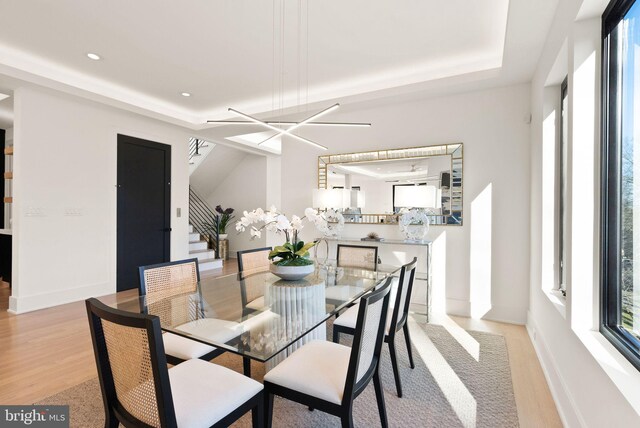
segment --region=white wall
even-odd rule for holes
[[[600,18],[575,22],[582,0],[561,1],[531,85],[532,126],[531,131],[531,246],[530,307],[527,325],[564,424],[569,427],[640,426],[640,374],[597,332],[599,292],[598,260],[600,252],[598,241],[599,179],[599,139]],[[569,151],[569,203],[567,207],[570,219],[567,295],[566,299],[560,299],[548,290],[554,289],[553,258],[553,225],[553,211],[547,209],[553,198],[554,184],[548,180],[555,168],[549,164],[543,148],[549,141],[549,133],[544,134],[544,120],[549,116],[550,92],[560,96],[558,89],[548,86],[557,82],[557,76],[550,81],[559,62],[564,62],[564,69],[569,71]]]
[[[116,217],[117,137],[119,133],[172,145],[171,246],[171,259],[188,257],[188,130],[102,105],[48,90],[24,87],[15,90],[14,155],[13,253],[13,284],[10,307],[13,311],[22,312],[115,292],[116,288]],[[82,216],[64,216],[65,209],[81,209]],[[176,218],[176,208],[182,208],[182,217]]]
[[[304,208],[312,205],[311,190],[317,186],[317,155],[460,142],[464,143],[464,226],[436,226],[431,228],[430,238],[439,241],[437,251],[445,253],[433,255],[441,262],[434,273],[446,286],[446,306],[449,313],[469,315],[477,303],[490,299],[491,309],[485,314],[486,318],[519,323],[525,323],[528,304],[529,245],[529,149],[530,129],[527,123],[529,115],[529,84],[513,86],[404,103],[391,100],[385,104],[372,107],[353,105],[345,107],[345,111],[332,116],[332,120],[360,120],[373,123],[371,129],[305,129],[304,136],[328,146],[330,150],[321,153],[304,144],[286,139],[283,145],[282,201],[284,210],[290,214],[303,214]],[[401,238],[397,226],[347,225],[342,236],[363,237],[371,230],[386,238]],[[304,235],[305,240],[318,235],[308,225]],[[394,259],[385,259],[383,263],[393,263]],[[480,232],[472,236],[472,229]]]
[[[267,209],[267,157],[258,155],[246,154],[230,173],[209,193],[202,194],[205,200],[212,208],[220,204],[224,208],[231,207],[235,209],[235,218],[230,224],[227,229],[231,257],[235,257],[236,251],[266,246],[266,233],[260,238],[251,240],[249,231],[239,234],[235,231],[235,221],[239,220],[243,211],[250,211],[257,208]],[[215,149],[209,156],[216,156]]]

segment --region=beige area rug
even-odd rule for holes
[[[410,370],[403,336],[396,339],[404,398],[397,398],[387,345],[383,347],[381,372],[390,427],[518,427],[518,419],[505,340],[503,336],[489,333],[461,330],[462,337],[457,333],[455,339],[442,325],[414,324],[412,332],[413,352],[416,369]],[[104,426],[104,412],[98,380],[93,379],[45,399],[36,404],[70,404],[71,426],[84,428]],[[304,406],[279,398],[275,398],[273,427],[340,427],[340,419],[318,411],[311,412]],[[354,402],[354,422],[356,427],[380,427],[373,383]],[[228,352],[212,361],[242,373],[242,359]],[[254,362],[252,368],[254,378],[261,379],[264,374],[264,365]],[[233,425],[240,427],[251,427],[250,413]],[[343,336],[341,343],[350,345],[350,340]],[[329,322],[327,337],[331,337],[331,326]]]

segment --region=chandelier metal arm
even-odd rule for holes
[[[290,132],[296,129],[301,126],[306,124],[313,120],[322,116],[338,108],[341,104],[337,103],[315,114],[292,126],[285,130],[281,130],[281,131],[269,137],[258,144],[261,145],[272,139],[281,135],[286,132]]]
[[[356,127],[371,127],[371,123],[357,122],[309,122],[304,125],[313,126],[333,126]],[[253,125],[256,123],[251,121],[229,120],[207,120],[207,123],[221,124],[236,125]],[[286,121],[264,121],[264,122],[272,125],[287,126],[298,124],[300,122]]]
[[[281,132],[294,138],[302,142],[306,143],[323,150],[328,150],[328,148],[305,138],[289,132],[288,130],[283,130],[267,123],[256,118],[231,108],[227,110],[233,113],[251,121],[257,124],[260,124],[268,128],[277,132]]]

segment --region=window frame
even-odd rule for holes
[[[618,78],[619,72],[617,57],[618,35],[614,30],[637,0],[612,0],[602,16],[602,96],[601,199],[601,278],[600,331],[624,357],[640,371],[640,341],[622,327],[621,310],[621,258],[620,247],[621,235],[620,230],[621,208],[621,169],[620,114],[621,96],[618,90],[621,84]]]
[[[568,101],[567,104],[567,112],[564,108],[564,99],[568,97],[568,74],[562,82],[560,88],[560,122],[558,156],[558,258],[558,290],[566,297],[566,283],[565,279],[566,269],[566,235],[568,228],[565,216],[566,214],[568,186],[568,134],[564,136],[564,127],[565,121],[568,121]],[[567,122],[567,129],[569,124]]]

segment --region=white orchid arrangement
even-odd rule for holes
[[[305,211],[305,217],[316,226],[316,227],[323,235],[323,237],[338,237],[344,227],[345,218],[339,211],[332,209],[319,213],[315,210],[311,208],[307,208]]]
[[[305,218],[311,222],[322,232],[328,229],[327,218],[324,214],[320,214],[312,208],[307,208],[303,217],[292,215],[290,219],[279,211],[274,205],[267,212],[260,208],[249,212],[245,210],[240,220],[236,222],[236,229],[239,233],[244,232],[249,228],[252,239],[260,238],[263,230],[285,235],[285,243],[281,246],[277,246],[269,255],[270,260],[278,259],[273,263],[282,266],[304,266],[314,263],[308,259],[309,251],[316,243],[312,242],[306,244],[298,239],[298,234],[304,227],[303,222]]]

